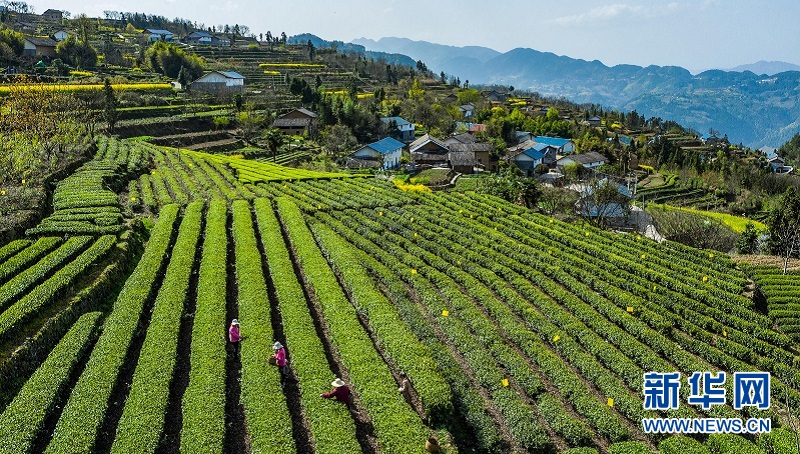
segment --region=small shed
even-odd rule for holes
[[[387,137],[379,141],[364,146],[349,155],[348,164],[349,167],[365,167],[372,168],[393,169],[397,167],[402,156],[402,150],[405,145],[401,142],[391,137]]]
[[[445,143],[429,134],[426,134],[410,144],[409,149],[413,161],[422,164],[445,164],[448,159],[449,148]]]
[[[594,116],[586,120],[587,124],[590,126],[594,127],[598,127],[602,126],[602,120],[599,116]]]

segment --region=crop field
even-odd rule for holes
[[[16,91],[37,91],[60,92],[90,91],[95,90],[102,90],[103,84],[27,84],[23,85],[19,84],[14,85],[0,85],[0,96],[9,95]],[[114,91],[137,90],[172,90],[173,87],[167,83],[139,83],[135,84],[112,84]]]
[[[403,192],[388,180],[300,172],[271,164],[109,139],[100,141],[96,157],[60,184],[53,199],[54,214],[22,239],[0,246],[0,452],[403,453],[423,453],[427,437],[438,437],[446,452],[483,453],[653,453],[796,452],[788,407],[800,405],[800,363],[793,325],[774,302],[764,314],[744,293],[749,277],[726,255],[555,220],[493,197],[472,192]],[[735,409],[730,402],[708,408],[686,404],[692,371],[770,371],[773,400],[770,410]],[[653,417],[771,418],[771,435],[665,436],[644,433],[641,420]],[[681,372],[681,407],[666,411],[644,410],[643,374],[650,371]],[[319,397],[340,376],[354,391],[351,406]],[[276,339],[288,347],[289,372],[285,385],[269,360]],[[227,344],[227,327],[237,317],[244,338],[237,348]],[[398,392],[402,371],[413,386],[407,398]]]

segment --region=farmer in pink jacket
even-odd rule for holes
[[[239,328],[239,323],[238,319],[233,319],[228,330],[230,343],[233,345],[234,349],[238,349],[239,343],[242,339]]]
[[[321,397],[326,398],[335,398],[340,401],[348,405],[350,404],[351,396],[351,392],[349,388],[341,378],[336,378],[331,384],[334,388],[334,390],[328,393],[321,394]]]
[[[281,379],[281,386],[284,387],[286,379],[288,375],[288,371],[286,355],[286,350],[284,346],[277,340],[273,345],[273,350],[275,350],[273,357],[280,373]]]

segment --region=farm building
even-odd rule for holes
[[[577,154],[560,158],[556,161],[556,165],[561,168],[573,162],[578,164],[587,169],[595,169],[605,164],[607,161],[606,157],[597,152],[589,152],[587,153]]]
[[[164,41],[168,42],[172,40],[173,36],[173,33],[167,30],[159,29],[146,29],[141,33],[146,36],[150,42]]]
[[[197,91],[206,92],[218,95],[224,95],[236,93],[242,93],[244,90],[244,83],[245,77],[233,71],[212,71],[193,81],[190,85],[190,90]]]
[[[300,108],[289,112],[274,120],[273,127],[279,129],[282,133],[290,135],[302,135],[311,131],[315,127],[318,115],[310,110],[304,108]]]
[[[477,163],[475,152],[471,151],[451,151],[448,155],[451,167],[455,171],[460,173],[469,174],[474,173],[474,170]]]
[[[475,107],[472,103],[468,103],[463,105],[459,106],[459,111],[463,114],[464,118],[470,118],[473,114]]]
[[[602,126],[602,120],[599,116],[594,116],[586,120],[586,123],[590,126],[594,127],[598,127]]]
[[[435,138],[427,133],[410,144],[409,149],[413,161],[420,164],[445,164],[448,159],[449,148],[445,143]]]
[[[389,137],[381,140],[364,146],[349,155],[348,160],[348,167],[378,168],[387,169],[393,169],[397,167],[402,156],[402,150],[405,145],[401,142],[393,138]]]
[[[408,142],[414,139],[415,133],[415,125],[401,117],[384,117],[380,120],[389,127],[389,134],[394,136],[401,141]]]
[[[56,22],[61,22],[63,18],[63,15],[62,11],[53,9],[48,9],[41,15],[43,19]]]
[[[495,90],[491,90],[485,93],[485,94],[488,100],[491,102],[503,103],[506,99],[506,95],[503,93],[499,92]]]
[[[592,218],[621,219],[627,217],[630,211],[630,205],[628,201],[632,198],[631,193],[627,186],[617,183],[605,178],[592,185],[586,186],[582,192],[581,198],[577,203],[580,215],[586,217]],[[606,185],[611,185],[615,187],[619,196],[614,200],[605,201],[599,204],[595,201],[593,196],[596,190]]]
[[[54,39],[48,38],[24,37],[24,47],[22,55],[25,56],[34,56],[55,57],[55,50],[57,43]]]

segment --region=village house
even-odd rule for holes
[[[56,41],[50,38],[39,38],[26,36],[24,39],[24,47],[22,55],[32,57],[38,56],[49,57],[55,57],[55,50],[57,43]]]
[[[413,140],[415,135],[415,125],[401,117],[384,117],[380,120],[388,126],[390,135],[404,142],[409,142]]]
[[[562,138],[541,136],[536,136],[533,140],[537,143],[548,145],[556,148],[558,154],[567,154],[574,153],[576,149],[575,144],[571,139],[566,139]]]
[[[460,133],[462,134],[457,134],[449,137],[444,140],[445,145],[450,146],[456,144],[467,144],[476,143],[478,140],[472,134],[466,133]]]
[[[519,149],[506,155],[504,159],[508,162],[513,164],[527,177],[533,176],[535,168],[540,165],[543,164],[544,154],[534,148],[528,148],[526,149]]]
[[[459,106],[459,110],[463,115],[464,118],[468,118],[472,117],[475,107],[472,103],[468,103],[463,105]]]
[[[594,116],[586,120],[586,124],[589,126],[594,127],[601,127],[602,125],[602,120],[599,116]]]
[[[452,168],[457,172],[470,174],[474,173],[475,167],[479,166],[489,170],[496,171],[497,167],[497,160],[492,161],[492,154],[494,150],[494,146],[490,143],[486,142],[475,142],[471,143],[453,143],[449,145],[449,160]]]
[[[577,203],[579,214],[584,217],[594,219],[601,218],[618,222],[624,220],[630,214],[630,205],[629,201],[633,197],[628,187],[608,179],[604,178],[595,184],[586,186],[583,190],[580,198]],[[620,196],[613,200],[597,204],[593,199],[595,187],[602,187],[605,185],[613,185],[617,190]]]
[[[318,116],[316,113],[304,108],[300,108],[291,111],[274,120],[273,127],[277,128],[283,133],[289,135],[301,135],[311,133],[315,129]]]
[[[442,165],[447,163],[448,159],[449,148],[444,142],[429,135],[430,134],[426,134],[410,144],[409,149],[413,161],[418,164]]]
[[[173,36],[173,33],[167,30],[157,29],[146,29],[141,33],[151,42],[164,41],[168,42],[172,40]]]
[[[395,169],[399,164],[402,154],[402,150],[405,145],[401,142],[391,137],[387,137],[379,141],[363,146],[349,155],[347,163],[348,167],[353,168],[368,168]]]
[[[212,45],[226,47],[230,46],[230,40],[227,38],[217,36],[205,31],[193,31],[181,39],[181,42],[187,44],[208,45]]]
[[[238,73],[231,71],[212,71],[205,74],[201,77],[190,83],[190,90],[195,91],[211,93],[217,95],[231,95],[235,93],[243,93],[245,77]]]
[[[65,40],[72,35],[68,32],[62,29],[54,33],[51,36],[55,41],[60,42]]]
[[[53,9],[48,9],[41,15],[43,19],[54,22],[61,22],[63,18],[63,14],[62,11]]]
[[[542,163],[546,165],[551,166],[556,163],[558,151],[556,147],[542,143],[539,143],[533,140],[527,140],[508,149],[508,154],[516,154],[531,149],[535,150],[543,155]]]
[[[493,90],[491,90],[487,92],[486,91],[485,95],[487,99],[491,102],[496,103],[504,103],[506,100],[506,95],[497,91]]]
[[[562,157],[556,161],[556,165],[560,169],[571,163],[576,163],[587,169],[591,169],[593,170],[607,163],[607,158],[598,152],[588,152],[586,153],[578,154]]]

